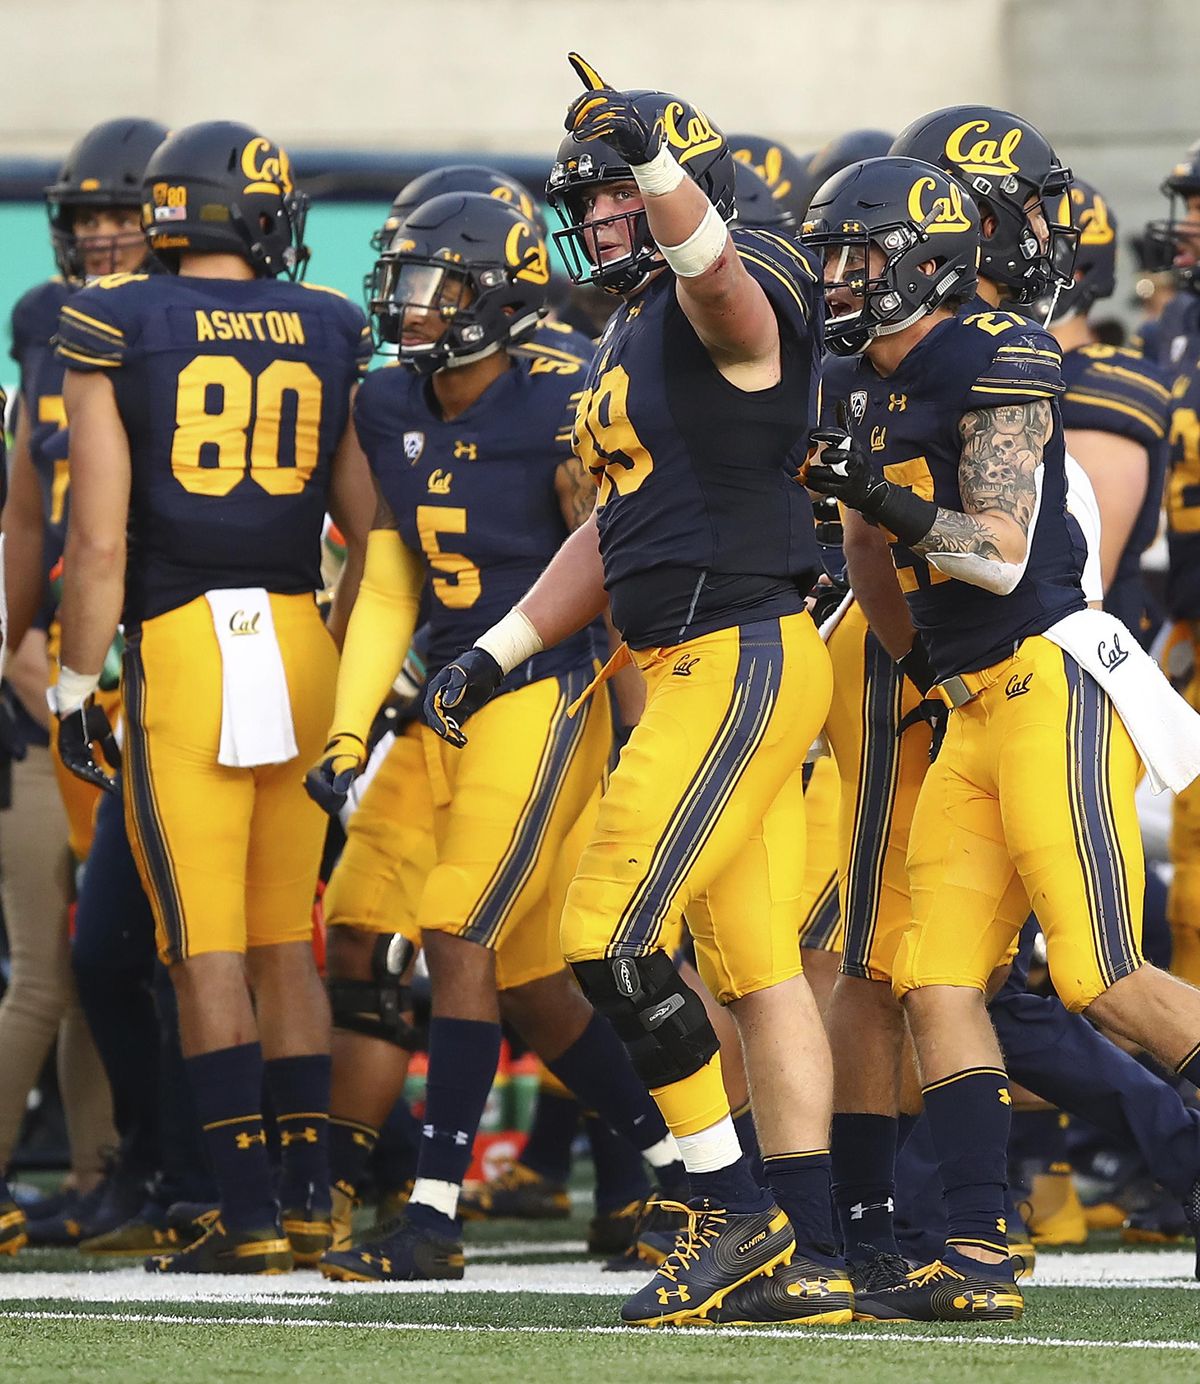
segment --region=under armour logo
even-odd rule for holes
[[[1097,654],[1100,661],[1105,668],[1111,672],[1121,665],[1129,656],[1129,652],[1121,648],[1118,633],[1113,636],[1111,649],[1108,647],[1106,641],[1101,640],[1097,647]]]
[[[856,1202],[850,1209],[851,1220],[863,1219],[866,1212],[880,1210],[890,1214],[894,1212],[894,1200],[889,1196],[883,1202],[865,1204]]]
[[[466,459],[470,461],[477,460],[478,444],[465,442],[459,440],[455,440],[453,454],[455,459]]]
[[[1006,683],[1005,694],[1007,699],[1012,699],[1029,692],[1033,674],[1030,673],[1021,678],[1014,674]]]
[[[680,657],[675,664],[672,671],[674,676],[690,676],[694,667],[698,664],[700,660],[698,656],[685,656]]]
[[[998,1089],[998,1099],[1000,1103],[1008,1106],[1012,1106],[1012,1099],[1009,1090],[1005,1085]]]
[[[804,1298],[817,1298],[830,1296],[831,1290],[829,1278],[822,1276],[810,1279],[788,1283],[785,1290],[789,1296]]]
[[[1001,1217],[996,1220],[996,1228],[998,1233],[1006,1235],[1007,1233],[1007,1227],[1006,1218]]]
[[[902,412],[906,411],[907,405],[907,395],[903,393],[898,394],[894,393],[890,393],[887,408],[889,412]]]
[[[236,1147],[242,1151],[247,1151],[255,1145],[266,1145],[266,1138],[265,1131],[261,1130],[255,1133],[238,1133],[235,1139]]]
[[[313,1127],[306,1127],[298,1131],[280,1130],[280,1145],[285,1148],[298,1141],[314,1144],[318,1143],[318,1131]]]
[[[630,307],[626,314],[626,320],[629,321],[636,319],[641,314],[644,304],[638,303]]]
[[[748,1253],[758,1245],[766,1238],[767,1232],[763,1230],[738,1246],[736,1252],[739,1255],[744,1255]]]
[[[661,1286],[657,1289],[657,1297],[661,1305],[668,1305],[673,1298],[684,1304],[690,1301],[690,1291],[686,1285],[680,1285],[673,1288],[668,1288]]]

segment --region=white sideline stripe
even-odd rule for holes
[[[74,1321],[197,1326],[292,1327],[360,1331],[543,1335],[607,1335],[653,1337],[664,1335],[689,1335],[698,1339],[741,1338],[803,1341],[807,1344],[830,1341],[842,1344],[917,1343],[925,1345],[989,1345],[1020,1348],[1168,1351],[1200,1354],[1200,1341],[1105,1341],[1071,1338],[1024,1338],[961,1333],[934,1336],[896,1331],[885,1325],[881,1332],[821,1329],[756,1327],[685,1328],[652,1330],[627,1326],[479,1326],[459,1324],[343,1321],[265,1316],[253,1317],[184,1316],[161,1313],[118,1313],[21,1311],[0,1313],[0,1318],[30,1321]]]

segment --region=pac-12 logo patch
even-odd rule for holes
[[[411,464],[415,464],[422,454],[425,446],[425,434],[421,431],[406,431],[403,435],[403,444],[404,454]]]
[[[862,422],[866,411],[868,396],[866,390],[856,390],[850,394],[849,404],[851,415],[856,422]]]

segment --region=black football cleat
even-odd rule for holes
[[[689,1204],[659,1203],[669,1209],[687,1213],[687,1223],[650,1281],[622,1304],[621,1317],[626,1324],[652,1327],[687,1323],[720,1306],[729,1293],[752,1277],[788,1262],[795,1248],[794,1232],[788,1218],[775,1204],[760,1213],[732,1213],[701,1199]]]
[[[880,1251],[869,1258],[847,1260],[847,1274],[852,1283],[856,1296],[869,1296],[885,1290],[906,1285],[913,1265],[900,1254]],[[863,1244],[860,1249],[869,1248]]]
[[[854,1287],[845,1268],[823,1264],[796,1253],[789,1262],[753,1276],[728,1293],[722,1302],[695,1319],[695,1324],[751,1326],[758,1325],[843,1325],[854,1319]]]
[[[323,1276],[334,1281],[365,1282],[460,1280],[464,1277],[464,1255],[461,1241],[437,1235],[404,1220],[392,1226],[384,1237],[341,1251],[331,1250],[322,1255],[318,1265]]]
[[[189,1243],[190,1239],[168,1224],[166,1210],[149,1201],[137,1214],[116,1228],[80,1241],[80,1252],[114,1257],[143,1258],[152,1254],[174,1252]]]
[[[1022,1315],[1024,1302],[1020,1289],[1010,1275],[1008,1264],[980,1264],[969,1270],[938,1260],[907,1273],[903,1283],[871,1292],[856,1293],[854,1308],[855,1319],[871,1321],[989,1321],[1016,1320]]]
[[[199,1239],[177,1251],[152,1255],[144,1261],[147,1272],[169,1274],[239,1274],[272,1275],[290,1272],[295,1267],[291,1246],[278,1223],[247,1229],[226,1230],[220,1216],[215,1215]]]
[[[458,1202],[458,1216],[464,1220],[557,1220],[569,1218],[571,1209],[570,1199],[565,1187],[550,1181],[516,1161],[490,1181],[473,1184],[463,1189]]]

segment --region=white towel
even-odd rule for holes
[[[1073,656],[1107,694],[1142,758],[1153,791],[1160,794],[1166,787],[1178,794],[1200,775],[1200,716],[1171,686],[1157,664],[1120,620],[1104,611],[1088,609],[1069,615],[1044,632],[1046,637]]]
[[[222,659],[222,712],[218,763],[231,767],[249,767],[286,762],[298,756],[286,676],[271,613],[269,595],[264,588],[218,589],[206,593]]]

